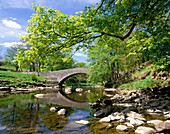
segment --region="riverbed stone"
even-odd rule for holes
[[[102,118],[98,121],[101,123],[108,123],[112,120],[108,117],[103,117],[105,118]]]
[[[76,88],[75,91],[78,92],[82,92],[84,90],[81,88]]]
[[[126,131],[128,129],[127,126],[123,125],[118,125],[116,128],[117,131],[120,132]]]
[[[58,111],[58,115],[65,115],[66,113],[66,109],[61,109]]]
[[[167,119],[170,119],[170,113],[163,116]]]
[[[104,91],[109,92],[116,92],[118,90],[114,88],[105,88]]]
[[[43,98],[44,96],[44,94],[38,94],[34,95],[36,98]]]
[[[112,107],[110,105],[105,108],[98,111],[93,115],[96,117],[105,117],[109,115],[112,111]]]
[[[137,126],[144,124],[144,121],[136,119],[129,117],[125,118],[128,120],[129,120],[132,125]]]
[[[78,120],[80,121],[75,121],[75,123],[85,125],[89,124],[89,121],[85,120]]]
[[[123,123],[125,124],[129,127],[133,127],[135,126],[128,122]]]
[[[153,134],[157,132],[153,129],[154,128],[140,126],[135,130],[135,133],[140,134]]]
[[[67,87],[66,89],[65,87],[65,93],[67,94],[71,94],[72,92],[71,91],[71,87]]]
[[[146,120],[142,114],[137,113],[133,111],[129,111],[131,112],[127,113],[127,117],[128,116],[132,118],[144,121]]]
[[[51,106],[50,111],[53,112],[57,111],[57,108],[56,107],[52,107]]]
[[[164,122],[165,126],[165,130],[170,130],[170,120],[168,120]]]
[[[131,107],[128,107],[121,112],[125,114],[126,114],[130,112],[131,111],[138,109],[137,108],[133,106],[129,106]]]
[[[154,126],[157,132],[161,132],[161,131],[165,130],[165,125],[163,121],[161,120],[151,120],[146,122],[148,123],[146,124],[153,125]]]

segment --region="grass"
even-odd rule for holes
[[[18,84],[22,84],[24,82],[37,83],[35,82],[45,81],[46,79],[41,76],[38,76],[30,74],[25,74],[14,72],[4,71],[0,71],[0,80],[8,80],[6,81],[12,82]]]
[[[120,86],[119,85],[119,89],[134,90],[138,90],[143,88],[152,87],[156,85],[153,83],[162,82],[161,80],[156,80],[151,78],[151,76],[148,76],[146,79],[132,82],[130,83],[124,84]]]
[[[138,79],[142,77],[147,73],[150,71],[155,71],[153,70],[152,69],[152,65],[151,65],[149,66],[148,66],[145,68],[141,70],[134,73],[131,77],[132,80]]]
[[[165,86],[161,84],[163,81],[159,79],[155,80],[157,79],[152,79],[152,76],[151,75],[155,70],[152,69],[152,65],[150,65],[148,66],[143,69],[139,71],[137,71],[133,74],[132,75],[130,79],[130,80],[134,82],[132,82],[120,85],[118,88],[120,89],[133,90],[140,90],[140,89],[149,87],[150,88],[154,88],[157,84],[161,86]]]
[[[3,66],[0,66],[0,68],[5,69],[11,70],[14,71],[16,70],[14,66],[5,65],[1,65]]]

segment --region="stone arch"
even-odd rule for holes
[[[39,76],[40,75],[46,78],[48,83],[52,83],[55,84],[55,83],[59,85],[64,80],[69,77],[76,74],[87,74],[87,68],[75,68],[71,69],[68,69],[55,71],[47,72],[39,72]],[[19,73],[30,74],[37,74],[37,72],[21,72]]]
[[[75,75],[80,74],[87,74],[87,72],[82,73],[84,72],[80,73],[76,73],[70,74],[66,76],[64,76],[59,82],[58,80],[58,85],[62,85],[64,81],[65,81],[69,78]]]

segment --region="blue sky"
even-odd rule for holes
[[[26,34],[26,30],[25,30],[28,25],[28,21],[31,17],[32,13],[34,13],[34,10],[32,10],[32,3],[40,4],[40,5],[45,7],[46,8],[51,8],[62,11],[64,13],[69,15],[79,11],[83,11],[84,7],[89,6],[93,4],[94,5],[100,2],[100,0],[0,0],[0,56],[4,56],[3,55],[6,51],[6,49],[13,45],[17,43],[22,43],[19,41],[19,37]],[[73,57],[74,59],[78,61],[83,62],[87,59],[87,56],[80,50],[78,51],[77,51]]]

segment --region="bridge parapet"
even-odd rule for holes
[[[44,77],[48,79],[50,81],[52,81],[58,84],[59,84],[65,80],[67,78],[73,76],[71,75],[80,74],[87,74],[87,68],[72,68],[74,69],[69,69],[56,71],[46,72],[40,72],[39,71],[39,75]],[[37,72],[22,72],[20,73],[31,74],[38,74]]]

